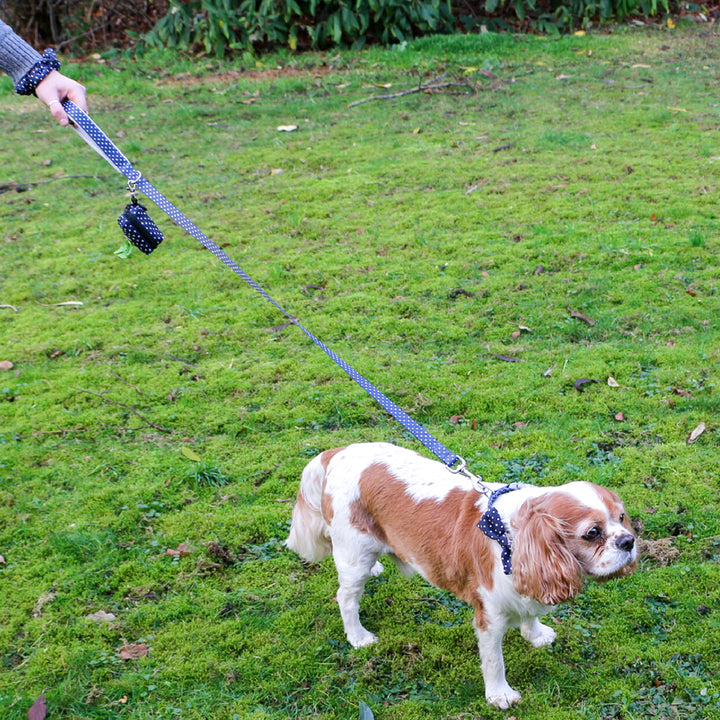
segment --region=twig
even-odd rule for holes
[[[416,93],[452,87],[466,87],[476,91],[475,86],[468,82],[456,82],[452,81],[444,82],[439,82],[448,75],[444,74],[433,79],[426,84],[421,83],[416,87],[407,90],[389,94],[370,97],[355,101],[349,104],[348,109],[371,101],[395,99]]]
[[[78,427],[79,428],[62,429],[50,431],[34,431],[27,435],[18,435],[18,439],[37,438],[46,435],[58,435],[64,437],[69,434],[74,433],[83,433],[88,431],[88,428]]]
[[[139,412],[135,406],[125,404],[107,397],[101,393],[97,393],[79,388],[73,388],[81,392],[92,395],[100,398],[107,403],[113,404],[126,409],[146,423],[148,426],[158,430],[158,431],[170,434],[172,430],[167,429],[152,422]],[[134,431],[142,428],[133,428]]]
[[[143,393],[140,389],[140,388],[127,381],[118,374],[116,373],[111,373],[122,382],[130,387],[134,389],[139,393],[137,394],[143,395]]]
[[[19,312],[17,308],[15,306],[8,304],[2,304],[1,306],[0,304],[0,309],[11,309],[17,313]]]

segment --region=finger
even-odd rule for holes
[[[53,100],[48,103],[48,107],[51,113],[57,122],[63,127],[69,125],[69,119],[59,100]]]
[[[88,108],[86,98],[86,90],[84,86],[78,83],[69,90],[66,98],[72,101],[86,113],[88,112]]]

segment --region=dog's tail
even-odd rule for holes
[[[296,503],[293,510],[290,532],[285,544],[290,549],[294,551],[308,562],[318,562],[331,554],[332,548],[328,527],[324,519],[321,508],[323,487],[326,469],[326,464],[323,460],[323,454],[319,454],[304,469],[301,480]]]

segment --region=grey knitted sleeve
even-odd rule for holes
[[[17,35],[14,32],[10,26],[0,20],[0,69],[9,75],[16,85],[32,67],[41,60],[41,55]]]

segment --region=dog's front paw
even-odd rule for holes
[[[531,643],[534,647],[538,648],[549,645],[555,640],[557,636],[556,632],[552,628],[537,621],[528,626],[521,626],[521,633],[524,639]]]
[[[518,703],[521,698],[521,694],[513,689],[508,685],[504,688],[500,688],[486,694],[486,698],[488,703],[500,709],[507,709]]]
[[[370,645],[377,642],[377,636],[363,628],[361,632],[352,633],[347,635],[348,642],[356,649],[362,647]]]

